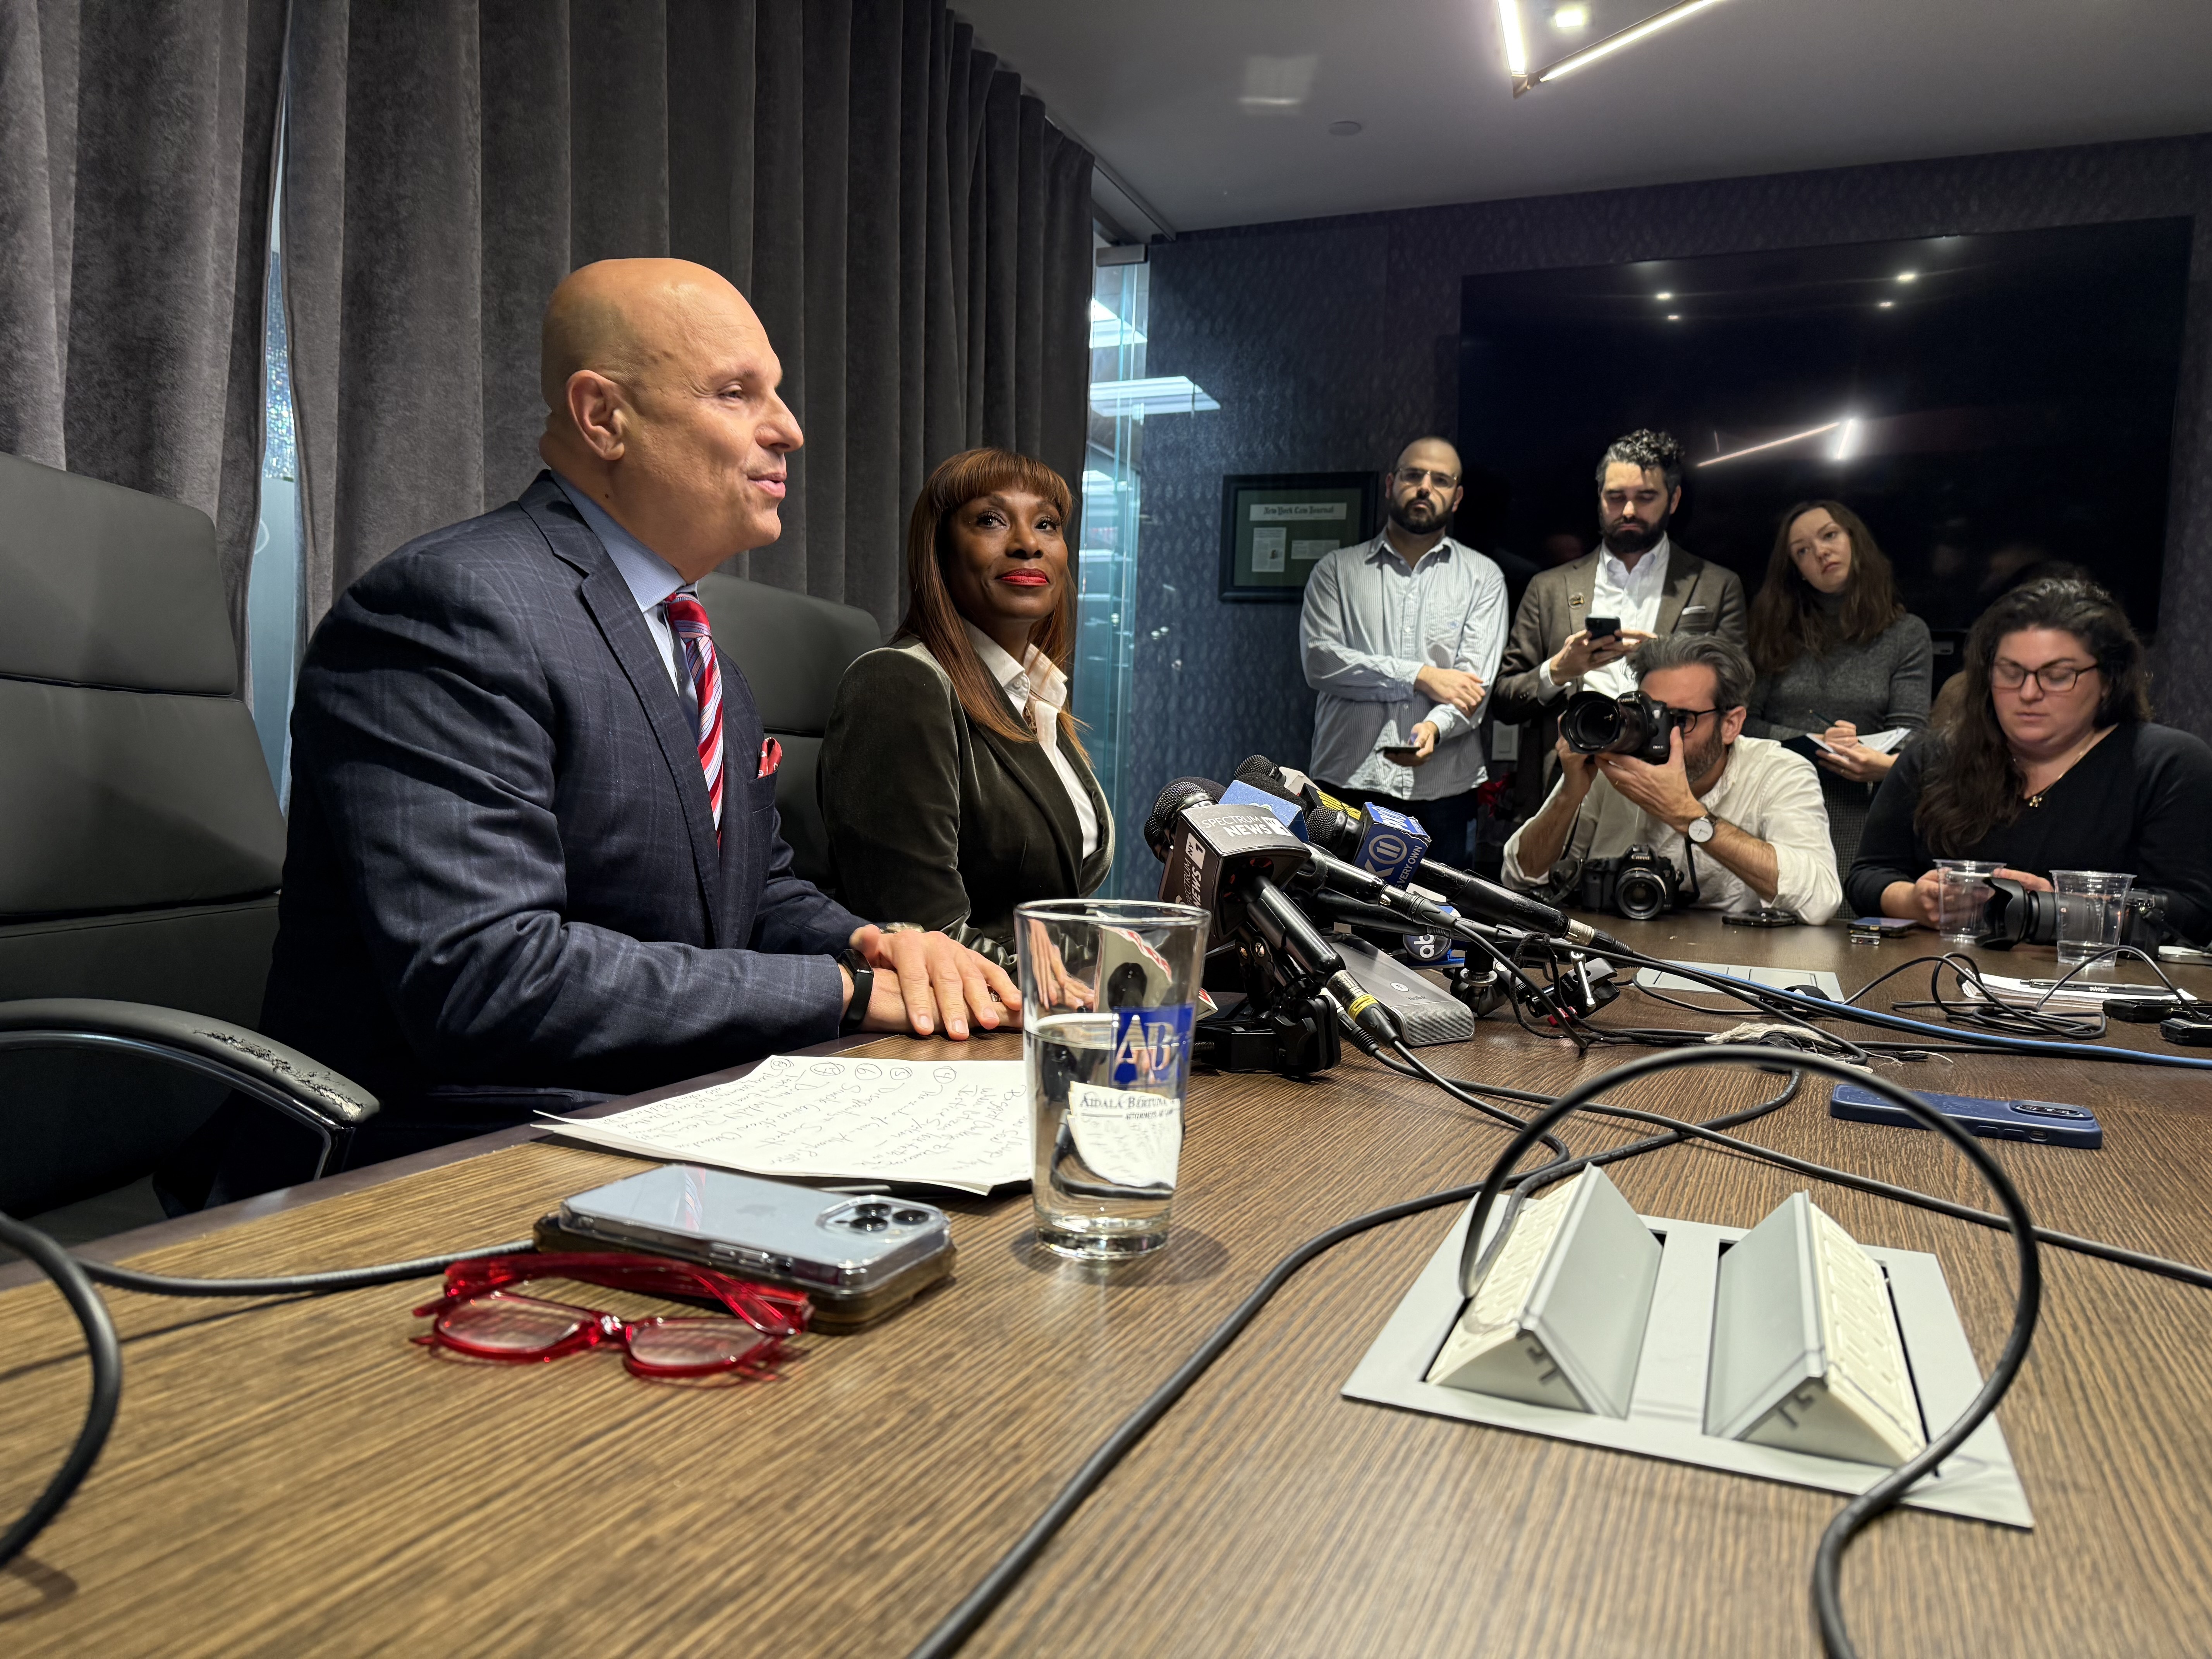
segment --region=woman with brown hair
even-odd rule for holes
[[[2059,578],[2033,581],[1997,599],[1976,622],[1966,641],[1959,715],[1900,757],[1879,793],[1845,890],[1856,910],[1936,924],[1936,856],[2000,861],[2005,876],[2047,891],[2052,870],[2082,868],[2133,873],[2137,889],[2166,896],[2166,922],[2191,942],[2212,933],[2212,752],[2195,736],[2152,723],[2143,649],[2123,611],[2106,590],[2087,580]]]
[[[1929,630],[1897,599],[1889,562],[1859,517],[1838,501],[1814,501],[1794,505],[1781,519],[1765,580],[1749,608],[1749,646],[1758,676],[1744,732],[1797,747],[1818,766],[1838,866],[1848,867],[1856,852],[1875,790],[1895,763],[1899,738],[1874,748],[1860,741],[1881,732],[1917,731],[1926,724],[1930,694],[1931,653]]]
[[[1066,708],[1075,600],[1064,531],[1073,503],[1066,481],[1039,460],[987,447],[951,457],[932,473],[912,510],[906,546],[907,611],[890,643],[854,661],[841,682],[830,719],[817,780],[842,902],[862,914],[896,915],[938,930],[1012,968],[1014,906],[1025,901],[1084,896],[1099,886],[1112,862],[1112,819]]]

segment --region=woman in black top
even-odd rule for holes
[[[1936,924],[1936,856],[2001,861],[2005,876],[2047,891],[2054,868],[2099,869],[2134,874],[2136,890],[2165,894],[2167,925],[2192,942],[2212,933],[2212,750],[2194,736],[2151,723],[2142,647],[2118,605],[2101,586],[2075,578],[2033,581],[1998,599],[1975,623],[1966,643],[1960,714],[1900,757],[1878,793],[1845,890],[1856,910]]]
[[[1929,629],[1896,598],[1891,566],[1863,521],[1838,501],[1813,501],[1796,504],[1782,518],[1765,578],[1750,607],[1749,647],[1758,675],[1743,732],[1799,747],[1820,769],[1823,797],[1838,866],[1847,870],[1856,854],[1875,788],[1896,762],[1896,747],[1869,748],[1860,739],[1888,731],[1917,732],[1925,725],[1929,703],[1931,651]]]
[[[855,659],[842,679],[830,714],[817,780],[842,901],[863,914],[897,915],[945,933],[1012,969],[1014,906],[1025,901],[1073,897],[1096,890],[1112,864],[1112,817],[1066,709],[1073,637],[1073,574],[1063,532],[1072,504],[1066,483],[1043,462],[998,449],[977,449],[948,459],[927,479],[911,514],[907,545],[907,611],[890,644]]]

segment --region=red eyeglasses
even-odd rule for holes
[[[447,1347],[477,1358],[516,1362],[547,1361],[611,1341],[620,1341],[630,1371],[645,1377],[693,1377],[724,1372],[760,1372],[786,1354],[786,1340],[805,1331],[812,1307],[804,1293],[763,1285],[666,1258],[617,1253],[532,1254],[473,1258],[448,1267],[443,1297],[415,1310],[417,1316],[435,1316],[431,1330],[413,1339],[420,1345]],[[630,1322],[614,1314],[519,1292],[512,1287],[550,1278],[647,1294],[720,1303],[727,1315],[660,1316]]]

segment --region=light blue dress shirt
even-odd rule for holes
[[[1415,801],[1456,796],[1481,782],[1486,775],[1477,714],[1471,718],[1416,690],[1414,678],[1425,665],[1475,674],[1487,690],[1494,682],[1508,624],[1504,579],[1494,561],[1448,538],[1411,568],[1383,536],[1325,555],[1305,587],[1300,635],[1306,682],[1317,693],[1310,774],[1324,781]],[[1411,745],[1413,726],[1432,720],[1438,732],[1436,752],[1418,769],[1385,759],[1382,749]]]
[[[687,583],[675,568],[631,535],[582,489],[556,472],[554,477],[605,547],[629,589],[653,636],[657,653],[689,712],[696,716],[696,696],[667,617],[665,602],[679,592],[696,596],[696,584]]]

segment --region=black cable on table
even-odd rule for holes
[[[534,1242],[527,1239],[465,1251],[358,1268],[273,1277],[204,1279],[149,1273],[79,1258],[37,1230],[0,1212],[0,1241],[39,1265],[61,1290],[83,1328],[93,1367],[93,1391],[85,1421],[69,1457],[38,1499],[0,1539],[0,1566],[21,1553],[65,1504],[98,1459],[115,1419],[122,1385],[122,1358],[116,1328],[95,1283],[153,1295],[188,1297],[322,1295],[430,1276],[460,1261],[534,1250]]]
[[[1843,1555],[1856,1534],[1896,1504],[1911,1486],[1949,1456],[1993,1411],[2014,1379],[2026,1357],[2039,1310],[2042,1277],[2036,1231],[2019,1193],[2003,1170],[1968,1131],[1906,1090],[1824,1055],[1793,1054],[1792,1066],[1870,1087],[1956,1146],[1996,1192],[2014,1242],[2019,1278],[2013,1326],[1982,1387],[1952,1425],[1908,1460],[1843,1507],[1825,1531],[1816,1555],[1811,1590],[1815,1610],[1829,1659],[1856,1659],[1840,1603],[1838,1580]],[[1721,1064],[1769,1067],[1775,1062],[1773,1050],[1723,1044],[1703,1052],[1672,1050],[1628,1062],[1565,1093],[1556,1104],[1536,1113],[1498,1158],[1483,1183],[1469,1220],[1462,1289],[1474,1293],[1464,1276],[1510,1170],[1540,1135],[1609,1087],[1692,1065]]]
[[[534,1240],[524,1239],[462,1251],[365,1267],[300,1274],[253,1278],[195,1279],[151,1273],[77,1258],[84,1273],[100,1284],[149,1294],[179,1297],[256,1297],[329,1294],[439,1274],[457,1262],[494,1255],[533,1252]]]
[[[1684,1139],[1704,1141],[1734,1153],[1801,1175],[1997,1231],[2008,1231],[2010,1224],[2004,1216],[1768,1148],[1720,1132],[1721,1118],[1703,1123],[1594,1101],[1581,1109],[1595,1115],[1672,1127],[1674,1133],[1654,1139],[1658,1146]],[[2212,1289],[2212,1269],[2038,1225],[2033,1230],[2039,1243],[2200,1288]],[[1441,1079],[1454,1090],[1468,1089],[1540,1103],[1548,1097],[1502,1085]],[[1770,1066],[1796,1063],[1797,1051],[1771,1050]],[[1850,1079],[1864,1085],[1868,1075],[1853,1069]]]
[[[46,1234],[0,1213],[0,1240],[39,1266],[66,1300],[84,1333],[92,1370],[91,1391],[82,1425],[66,1459],[31,1505],[0,1536],[0,1567],[16,1558],[67,1504],[99,1458],[115,1420],[122,1387],[122,1360],[118,1335],[110,1314],[81,1263]]]

